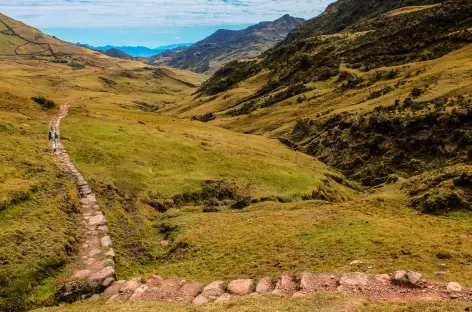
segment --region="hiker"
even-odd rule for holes
[[[54,152],[56,152],[57,146],[57,142],[58,136],[54,128],[51,127],[50,131],[49,132],[49,141],[51,142],[52,146]]]

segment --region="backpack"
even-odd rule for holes
[[[57,139],[57,133],[54,131],[50,131],[49,133],[49,137],[50,141],[52,139],[56,140],[54,139]]]

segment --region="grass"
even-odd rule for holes
[[[90,181],[97,191],[111,226],[112,235],[119,257],[117,263],[120,277],[129,277],[135,274],[149,274],[165,266],[162,260],[175,255],[176,251],[171,251],[178,243],[169,249],[161,248],[160,241],[164,237],[159,233],[163,217],[145,202],[148,197],[167,199],[180,194],[200,191],[204,181],[226,181],[248,189],[252,198],[279,198],[285,200],[295,200],[322,187],[334,194],[338,199],[351,197],[355,192],[327,178],[327,174],[337,175],[316,160],[303,154],[294,152],[275,141],[260,137],[238,134],[201,123],[171,118],[143,112],[107,108],[96,105],[86,113],[79,108],[73,109],[69,118],[64,121],[62,133],[67,139],[65,143],[74,162]],[[194,214],[190,213],[184,223],[190,228],[199,224],[213,224],[212,216],[205,214],[201,220],[191,219]],[[208,270],[227,272],[237,264],[234,259],[223,268],[216,262],[210,262]],[[224,214],[232,217],[232,211]],[[200,211],[201,207],[191,208]],[[197,261],[207,261],[201,258]]]
[[[0,130],[2,138],[2,147],[0,154],[0,235],[0,311],[18,311],[40,305],[45,305],[53,303],[61,268],[70,261],[70,256],[75,247],[78,236],[76,216],[77,206],[77,193],[73,184],[68,178],[62,175],[50,156],[47,141],[47,125],[52,113],[40,110],[30,100],[5,93],[0,93],[0,111],[2,115]]]
[[[333,311],[386,312],[398,312],[402,311],[415,312],[440,312],[463,311],[470,306],[470,303],[460,301],[448,302],[428,302],[406,303],[387,303],[377,304],[369,302],[367,299],[350,295],[346,295],[339,293],[318,293],[312,297],[299,299],[284,299],[279,297],[258,295],[241,298],[234,298],[225,303],[216,303],[195,307],[157,303],[141,303],[109,304],[105,305],[99,302],[93,303],[80,303],[68,306],[57,308],[41,309],[35,311],[42,312],[52,312],[56,311],[73,312],[97,311],[100,312],[125,312],[145,311],[162,312],[176,312],[187,311],[200,312],[227,311],[240,312],[259,311],[263,312],[276,311],[288,311],[292,312],[313,311],[325,312]]]
[[[375,273],[391,273],[396,270],[406,268],[422,272],[428,279],[446,282],[454,279],[468,285],[472,272],[468,266],[460,263],[470,261],[472,246],[467,239],[472,217],[471,213],[461,213],[459,217],[437,217],[422,215],[408,208],[401,193],[394,189],[342,204],[321,205],[314,202],[300,202],[288,204],[260,203],[243,212],[224,211],[214,214],[207,214],[196,211],[169,211],[161,217],[161,221],[179,230],[173,236],[175,246],[188,246],[183,252],[156,266],[153,272],[164,276],[179,276],[208,282],[212,280],[223,279],[229,280],[244,277],[276,276],[284,271],[299,272],[306,270],[312,271],[343,272],[354,270],[363,270]],[[438,263],[446,264],[448,274],[440,279],[435,273],[440,270]],[[352,260],[360,260],[365,264],[355,268],[348,265]],[[148,268],[142,268],[135,275],[145,274]],[[446,259],[440,259],[442,254],[451,255]]]

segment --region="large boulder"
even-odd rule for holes
[[[227,288],[229,294],[240,296],[244,296],[249,294],[253,292],[254,290],[254,285],[253,287],[254,281],[251,279],[238,279],[240,280],[235,280],[228,283]]]

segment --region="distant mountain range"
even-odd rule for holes
[[[164,52],[168,50],[172,50],[183,47],[188,47],[192,45],[192,43],[185,43],[162,46],[155,48],[150,48],[142,46],[113,46],[109,45],[103,46],[94,46],[86,44],[77,43],[78,46],[86,47],[94,50],[101,51],[105,52],[114,49],[115,50],[119,50],[133,57],[149,57],[157,55]]]
[[[175,49],[153,57],[150,63],[154,65],[166,65],[182,69],[186,69],[201,73],[209,74],[213,73],[222,66],[234,60],[252,58],[258,56],[286,38],[289,32],[298,27],[304,20],[300,18],[295,18],[289,15],[284,16],[272,22],[262,22],[239,31],[220,29],[208,37],[188,47]]]

